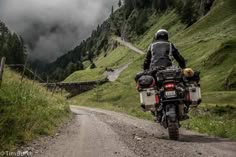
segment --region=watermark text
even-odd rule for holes
[[[10,151],[0,151],[0,157],[32,157],[33,156],[32,152],[26,151],[14,151],[16,152]]]

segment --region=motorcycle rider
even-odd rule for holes
[[[163,67],[167,67],[172,66],[172,59],[174,58],[179,64],[179,65],[182,69],[186,68],[186,64],[185,60],[180,54],[176,47],[170,42],[169,41],[169,35],[168,31],[164,29],[159,29],[155,35],[155,42],[152,43],[149,47],[148,52],[145,59],[143,67],[145,71],[146,70],[153,69],[153,68],[162,66]]]
[[[157,67],[167,67],[172,66],[172,59],[174,58],[178,63],[181,68],[184,69],[186,68],[186,64],[185,60],[174,45],[170,42],[169,41],[169,35],[168,31],[164,29],[159,29],[155,35],[155,41],[149,46],[148,51],[148,52],[144,61],[144,66],[143,64],[144,71],[155,69]],[[157,119],[154,120],[156,121],[161,122],[162,113],[160,109],[157,113],[153,113]]]

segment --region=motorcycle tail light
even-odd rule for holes
[[[175,84],[173,83],[167,83],[169,84],[165,84],[164,88],[165,86],[165,89],[169,90],[173,90],[175,88]]]
[[[136,85],[136,89],[139,90],[140,88],[140,84],[138,82]]]
[[[160,96],[156,95],[155,94],[156,104],[159,104],[160,102],[159,97]]]
[[[154,79],[152,83],[150,86],[151,87],[155,87],[156,83]]]
[[[188,92],[186,95],[186,101],[189,102],[191,101],[190,96],[190,94]]]

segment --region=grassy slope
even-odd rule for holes
[[[135,44],[145,50],[153,39],[153,34],[160,28],[165,28],[170,30],[172,36],[171,41],[175,42],[178,48],[188,61],[189,66],[202,72],[202,81],[203,97],[204,103],[199,110],[192,112],[192,119],[184,123],[184,127],[218,136],[236,138],[236,125],[235,121],[236,113],[236,102],[235,91],[224,91],[224,86],[226,78],[229,76],[235,66],[236,53],[235,44],[236,30],[235,21],[235,4],[234,0],[217,0],[217,2],[212,10],[204,17],[191,27],[184,29],[184,25],[179,22],[178,18],[174,12],[170,11],[163,15],[151,16],[147,25],[151,26],[145,33],[143,36],[136,40]],[[150,119],[150,115],[141,112],[139,108],[139,96],[135,89],[135,84],[133,78],[137,72],[141,70],[141,65],[143,61],[143,57],[139,57],[138,59],[134,59],[134,63],[126,70],[116,82],[103,85],[95,90],[83,94],[75,98],[74,101],[79,102],[79,105],[98,107],[124,112],[139,117]],[[106,63],[107,61],[101,59],[100,62]],[[111,59],[115,62],[116,58],[115,57]]]
[[[104,69],[103,68],[89,69],[88,67],[88,69],[81,71],[73,72],[75,73],[71,74],[68,78],[66,78],[64,82],[73,82],[86,81],[91,80],[89,81],[97,80],[101,79],[105,77],[103,74],[104,73]]]
[[[66,78],[64,82],[70,82],[89,81],[96,80],[104,78],[105,76],[104,77],[105,68],[116,68],[120,66],[128,63],[134,60],[138,55],[127,48],[122,46],[119,46],[119,47],[109,53],[108,53],[106,57],[104,57],[104,53],[102,53],[95,61],[95,65],[98,67],[95,69],[91,69],[87,68],[87,69],[82,71],[78,71],[74,73],[67,78]]]
[[[16,145],[24,143],[33,139],[41,135],[48,135],[54,133],[58,125],[63,122],[65,118],[69,116],[69,107],[65,101],[61,97],[56,95],[52,96],[51,92],[48,92],[43,88],[36,84],[31,81],[24,79],[23,83],[20,83],[20,76],[16,73],[6,69],[4,76],[2,87],[0,89],[0,150],[10,150],[15,149]]]

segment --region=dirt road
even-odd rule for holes
[[[119,37],[114,37],[114,41],[115,40],[125,46],[137,53],[141,55],[142,55],[146,54],[141,50],[136,47],[132,44],[128,42],[123,40]]]
[[[115,71],[107,71],[103,74],[106,76],[107,76],[110,82],[113,82],[117,80],[122,72],[127,69],[132,62],[129,63],[124,65],[123,65],[116,69],[113,70]]]
[[[184,130],[181,130],[181,137],[180,141],[170,141],[167,137],[166,131],[153,122],[138,119],[124,114],[103,110],[72,106],[71,109],[74,114],[75,112],[75,120],[72,125],[68,126],[57,138],[45,145],[42,153],[35,156],[40,157],[235,157],[236,153],[236,142],[234,142],[224,139],[213,138]]]

